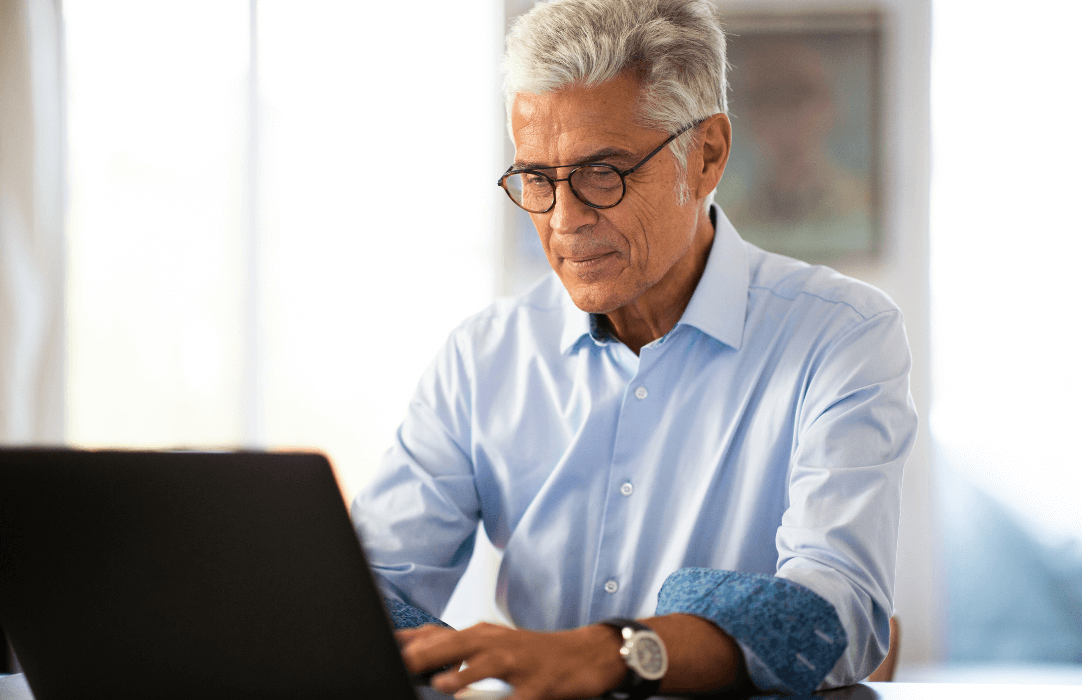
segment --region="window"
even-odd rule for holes
[[[1082,256],[1082,228],[1073,204],[1082,186],[1078,163],[1082,156],[1076,129],[1078,48],[1072,29],[1082,18],[1082,8],[1072,3],[1040,0],[1029,4],[944,2],[935,4],[932,105],[934,142],[931,260],[934,355],[932,430],[945,483],[943,495],[950,602],[950,654],[953,661],[1076,661],[1082,657],[1082,635],[1075,622],[1082,610],[1082,524],[1077,505],[1082,496],[1082,471],[1076,443],[1077,426],[1082,424],[1082,366],[1079,362],[1079,312],[1078,261]]]
[[[419,375],[453,326],[492,299],[496,285],[496,242],[502,202],[494,182],[501,166],[498,57],[499,18],[486,4],[443,4],[419,13],[409,4],[249,2],[238,0],[148,3],[114,0],[72,0],[64,5],[69,83],[70,170],[68,328],[68,421],[70,442],[87,445],[198,446],[311,446],[329,453],[352,492],[362,484],[389,444]],[[417,173],[438,163],[456,164],[438,182]]]

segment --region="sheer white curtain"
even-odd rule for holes
[[[0,159],[0,444],[58,442],[63,438],[63,393],[64,321],[62,301],[64,270],[62,219],[63,191],[61,41],[58,3],[46,0],[0,0]]]

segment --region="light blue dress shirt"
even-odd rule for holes
[[[354,520],[388,597],[439,615],[470,559],[479,520],[502,555],[496,602],[517,627],[545,630],[571,628],[613,617],[689,612],[711,619],[733,636],[743,650],[752,680],[761,690],[800,691],[858,681],[875,669],[886,650],[893,595],[902,470],[916,434],[916,417],[909,391],[910,358],[900,310],[880,291],[830,270],[767,253],[741,240],[722,212],[715,208],[716,234],[703,275],[678,325],[635,355],[574,304],[554,274],[521,296],[499,302],[458,326],[424,375],[380,472],[354,503]]]

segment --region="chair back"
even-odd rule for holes
[[[874,682],[889,682],[893,680],[896,665],[900,648],[900,628],[897,619],[893,617],[889,620],[890,626],[889,645],[887,654],[880,666],[867,678],[867,681]]]

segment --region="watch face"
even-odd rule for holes
[[[631,652],[630,665],[644,678],[650,680],[656,680],[661,678],[667,669],[667,661],[664,648],[658,639],[651,634],[639,633],[634,641]]]

